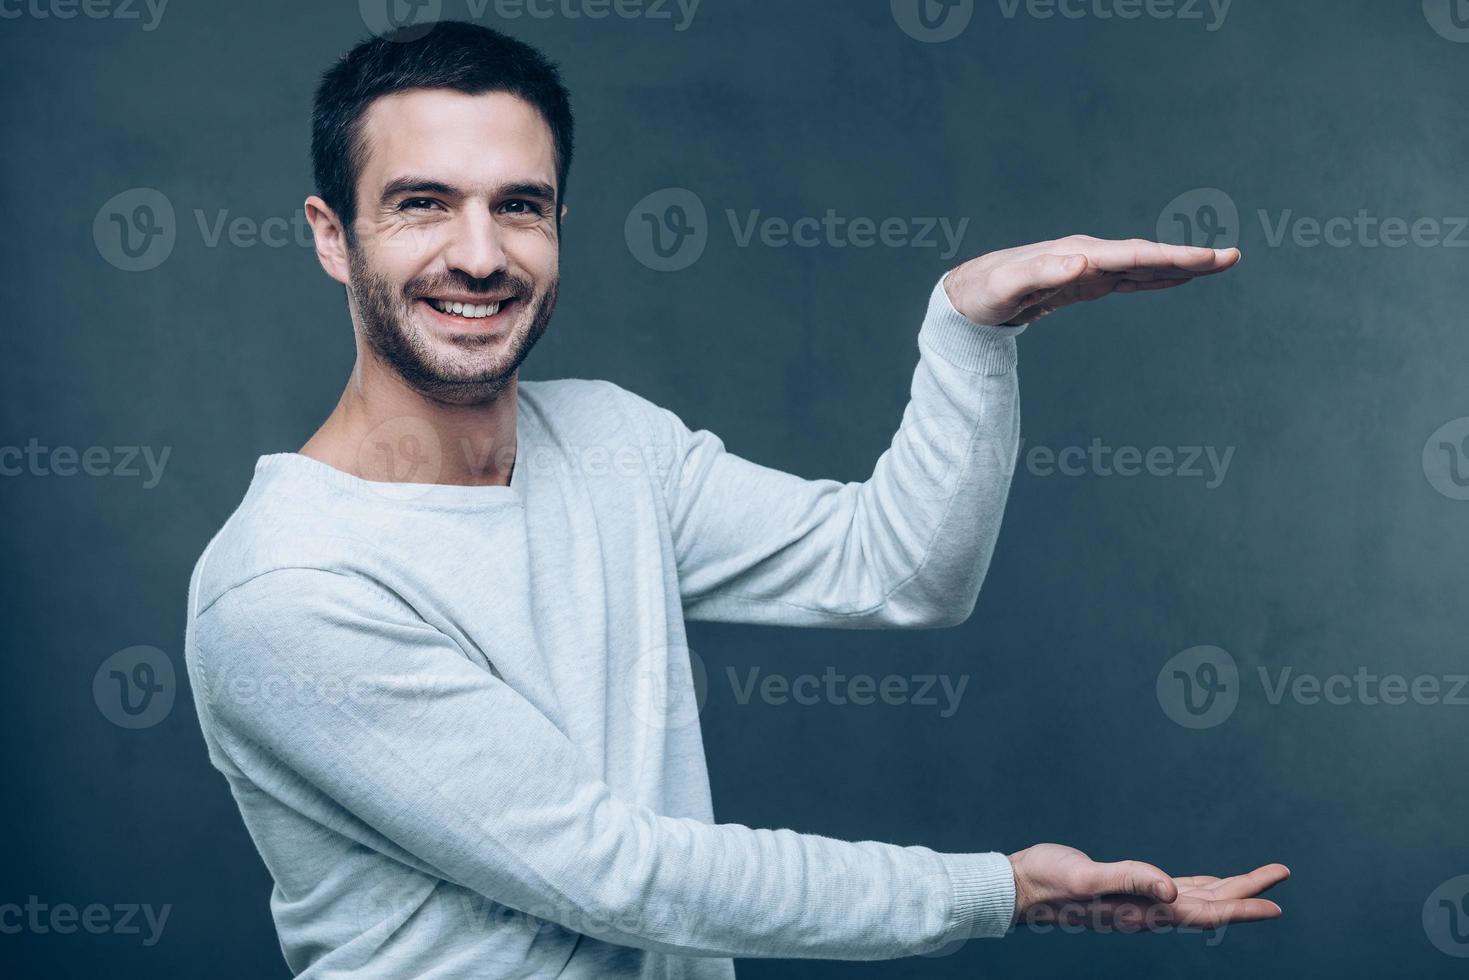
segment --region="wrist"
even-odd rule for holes
[[[1015,854],[1007,855],[1011,867],[1014,880],[1015,894],[1012,927],[1018,924],[1024,913],[1029,907],[1028,893],[1019,860],[1019,851]]]

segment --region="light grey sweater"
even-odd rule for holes
[[[302,977],[732,978],[735,956],[879,960],[934,950],[965,938],[1004,936],[1012,918],[1015,885],[1007,858],[997,851],[966,854],[714,822],[684,619],[843,628],[931,628],[957,625],[971,614],[996,540],[1016,458],[1019,420],[1014,329],[978,326],[955,311],[938,284],[918,333],[919,356],[901,426],[866,482],[802,479],[727,453],[719,437],[608,381],[573,379],[519,383],[516,460],[508,487],[369,482],[297,453],[261,456],[244,499],[197,561],[189,587],[185,659],[211,762],[224,774],[275,884],[269,901],[287,964]]]

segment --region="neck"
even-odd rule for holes
[[[454,405],[428,398],[405,384],[400,377],[370,359],[360,357],[333,412],[298,452],[368,481],[507,486],[516,460],[517,370],[501,393],[491,401],[470,405]]]

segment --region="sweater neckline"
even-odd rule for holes
[[[491,505],[523,504],[529,471],[530,448],[528,444],[527,403],[522,397],[517,404],[516,433],[516,452],[508,485],[465,485],[425,482],[368,480],[298,452],[282,452],[261,455],[256,462],[256,475],[288,474],[307,478],[359,499],[387,504],[435,507],[473,508]],[[400,433],[405,452],[412,451],[413,444],[405,441],[409,433]]]

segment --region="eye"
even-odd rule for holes
[[[404,199],[399,206],[399,210],[406,211],[426,211],[431,210],[439,206],[439,203],[433,199],[420,197]]]
[[[540,217],[546,215],[546,206],[536,201],[529,199],[513,199],[505,202],[501,207],[503,211],[516,216],[535,216]]]

